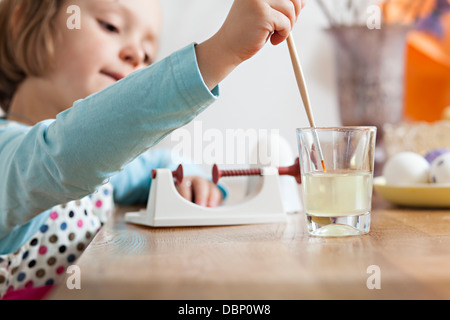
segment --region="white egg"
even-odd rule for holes
[[[433,183],[450,183],[450,153],[446,153],[436,158],[432,163],[430,171],[430,181]]]
[[[429,183],[430,166],[429,162],[419,154],[411,152],[401,152],[390,158],[386,163],[383,169],[383,175],[385,178],[388,185],[399,185],[419,183]]]

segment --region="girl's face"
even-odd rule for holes
[[[55,69],[43,78],[52,86],[52,93],[62,108],[70,107],[76,101],[103,89],[139,69],[151,64],[157,53],[158,39],[161,27],[161,12],[157,0],[78,0],[75,4],[79,7],[80,29],[71,29],[67,26],[76,21],[76,11],[66,12],[72,1],[66,1],[57,17],[57,24],[60,37],[56,37]]]

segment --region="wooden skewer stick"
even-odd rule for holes
[[[310,103],[309,95],[307,89],[301,66],[299,58],[293,38],[291,33],[287,38],[287,42],[291,59],[292,61],[294,71],[297,82],[298,87],[302,98],[305,110],[311,127],[315,129],[316,127]],[[322,151],[316,130],[313,130],[315,141],[318,147],[320,158],[324,172],[327,172]]]

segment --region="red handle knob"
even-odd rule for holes
[[[296,161],[293,166],[287,167],[282,167],[278,169],[280,175],[288,175],[293,176],[296,180],[298,184],[301,184],[301,175],[299,158],[298,157]]]
[[[173,177],[176,181],[176,183],[177,185],[182,184],[184,177],[184,175],[183,166],[180,164],[177,169],[177,170],[172,172]],[[156,178],[157,170],[155,169],[153,170],[152,171],[152,179],[154,179]]]

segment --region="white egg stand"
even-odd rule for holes
[[[274,223],[286,222],[287,216],[284,209],[281,194],[279,175],[277,168],[267,167],[262,170],[260,189],[243,202],[216,208],[210,208],[199,206],[183,198],[176,189],[174,184],[172,172],[167,169],[160,169],[156,171],[156,176],[152,183],[148,202],[147,209],[139,212],[133,212],[125,214],[125,222],[154,227],[204,226],[219,225],[232,225]]]
[[[167,169],[156,170],[156,174],[152,182],[147,207],[144,211],[126,213],[125,218],[126,222],[153,227],[209,226],[218,225],[233,225],[275,223],[283,223],[287,221],[287,213],[302,211],[298,191],[298,186],[294,178],[286,176],[280,176],[277,166],[282,165],[291,165],[294,157],[288,143],[277,134],[266,138],[261,138],[253,147],[253,156],[257,159],[255,166],[262,167],[260,176],[249,178],[246,198],[240,202],[215,208],[210,208],[199,206],[183,198],[175,188],[173,173]],[[277,155],[277,157],[261,157],[260,154],[271,155]]]

